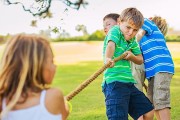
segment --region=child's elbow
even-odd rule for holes
[[[139,66],[140,65],[144,63],[144,60],[142,58],[139,62]]]
[[[144,61],[143,58],[139,58],[139,60],[135,63],[139,65],[143,64]]]
[[[136,64],[140,65],[144,63],[143,57],[140,53],[140,55],[137,55],[137,59]]]

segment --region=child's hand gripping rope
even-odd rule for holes
[[[80,92],[94,80],[105,70],[109,67],[111,66],[112,62],[109,62],[103,66],[97,71],[93,74],[87,79],[82,83],[73,91],[69,93],[66,97],[66,100],[69,101]],[[122,59],[127,56],[127,53],[123,53],[122,55],[114,59],[114,62],[116,62]]]

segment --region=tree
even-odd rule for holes
[[[70,35],[67,31],[66,33],[66,30],[63,29],[59,36],[59,37],[66,38],[70,37]]]
[[[103,30],[97,30],[91,34],[88,39],[91,40],[103,40],[105,36],[105,34]]]
[[[53,0],[4,0],[7,5],[17,4],[21,4],[25,12],[26,11],[30,13],[34,16],[38,16],[40,20],[41,19],[48,18],[52,18],[53,16],[50,10],[51,5]],[[89,3],[84,0],[75,0],[75,2],[72,2],[72,0],[58,0],[60,1],[69,7],[74,9],[79,10],[79,9],[82,5],[84,8],[87,4],[88,6],[88,4]],[[32,20],[31,22],[31,26],[33,27],[37,27],[37,20]],[[52,28],[52,32],[57,33],[60,31],[59,27],[53,27],[55,28],[50,27]],[[67,11],[68,10],[67,8],[63,11]],[[83,31],[86,32],[88,31]]]
[[[4,0],[7,5],[16,4],[21,4],[24,10],[24,11],[28,11],[29,12],[34,16],[39,16],[43,18],[48,17],[52,17],[52,13],[49,10],[49,9],[51,6],[52,0]],[[69,0],[61,0],[63,3],[70,7],[74,9],[79,10],[79,9],[82,5],[84,8],[87,4],[88,6],[88,4],[89,3],[84,0],[76,0],[76,2],[72,2]]]
[[[40,30],[39,34],[50,38],[51,36],[51,31],[49,30]]]
[[[82,31],[84,36],[87,35],[88,35],[88,33],[85,25],[78,25],[74,28],[79,32]]]

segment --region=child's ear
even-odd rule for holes
[[[120,18],[121,17],[117,18],[117,23],[119,26],[121,22]]]

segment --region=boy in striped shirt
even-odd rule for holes
[[[155,114],[158,120],[170,120],[170,84],[172,77],[174,73],[174,64],[170,53],[167,47],[165,37],[168,28],[165,19],[162,18],[158,16],[148,19],[144,18],[144,23],[141,30],[137,33],[137,41],[139,41],[140,46],[144,60],[145,71],[145,75],[148,80],[148,86],[147,93],[148,97],[153,104],[155,109]]]

